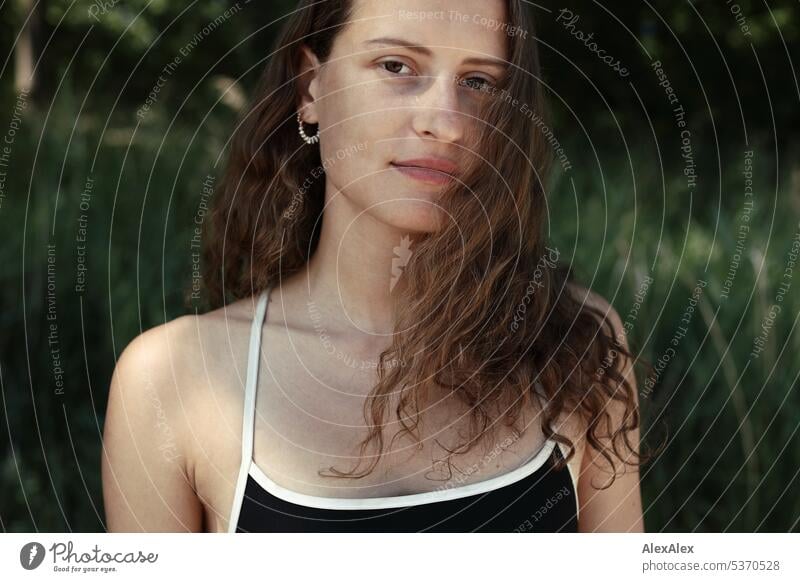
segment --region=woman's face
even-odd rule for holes
[[[355,0],[351,23],[336,37],[330,58],[308,85],[308,97],[303,99],[305,123],[320,123],[320,146],[330,192],[344,196],[356,209],[392,227],[413,232],[432,232],[442,218],[434,203],[443,184],[457,174],[473,148],[465,142],[480,100],[491,99],[491,89],[504,73],[506,62],[505,2],[498,0]],[[315,57],[309,56],[305,66],[317,65]]]

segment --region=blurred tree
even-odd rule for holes
[[[771,130],[774,115],[781,140],[791,139],[800,129],[800,118],[797,114],[797,75],[795,67],[799,61],[800,20],[797,1],[781,0],[773,2],[700,0],[690,3],[664,0],[616,5],[606,2],[541,0],[545,10],[538,10],[538,34],[541,38],[546,80],[552,84],[554,93],[565,98],[584,124],[598,128],[615,128],[611,112],[624,124],[642,124],[640,97],[652,117],[657,130],[671,129],[673,124],[670,108],[665,106],[664,94],[650,67],[651,61],[661,61],[675,91],[692,120],[696,133],[710,131],[712,123],[723,139],[742,136],[741,119],[744,114],[749,130]],[[575,30],[591,34],[600,47],[621,60],[633,72],[629,78],[621,79],[610,67],[598,66],[598,57],[573,35]],[[580,18],[569,30],[557,17],[564,7]]]
[[[34,68],[34,29],[39,20],[40,15],[38,2],[34,4],[33,0],[17,0],[23,22],[14,48],[15,76],[14,90],[19,93],[23,92],[30,93],[34,90],[36,78]]]

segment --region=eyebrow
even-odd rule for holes
[[[404,39],[393,37],[381,37],[366,41],[362,44],[367,45],[383,45],[400,46],[422,55],[430,57],[434,54],[429,48]],[[463,61],[464,64],[477,65],[487,65],[505,69],[508,68],[508,63],[500,59],[479,57],[471,57]]]

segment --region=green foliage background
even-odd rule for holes
[[[667,353],[698,281],[708,282],[682,340],[651,393],[642,393],[646,443],[666,435],[668,445],[655,463],[643,469],[643,491],[648,531],[797,531],[800,513],[798,355],[799,282],[794,280],[758,358],[751,353],[782,282],[800,226],[799,100],[797,73],[800,20],[796,3],[739,1],[752,35],[743,36],[725,2],[643,2],[621,8],[594,2],[540,3],[550,11],[539,23],[545,79],[551,89],[555,132],[567,151],[573,169],[554,176],[548,225],[551,238],[585,284],[608,298],[632,328],[629,338],[645,360],[655,363]],[[38,84],[28,97],[15,93],[13,52],[24,17],[24,2],[5,2],[0,9],[0,55],[8,56],[0,75],[0,140],[12,122],[15,106],[23,105],[20,131],[14,137],[0,211],[2,232],[0,379],[3,417],[0,516],[2,531],[95,531],[104,529],[99,467],[107,389],[115,359],[128,342],[142,331],[187,312],[181,293],[191,277],[191,230],[206,175],[216,175],[240,102],[220,95],[232,78],[242,99],[250,95],[269,52],[279,18],[295,5],[289,1],[240,3],[237,14],[213,30],[170,76],[150,111],[140,119],[137,114],[165,67],[197,33],[236,3],[214,0],[184,4],[138,0],[119,2],[97,20],[90,16],[91,1],[39,2],[33,15]],[[700,187],[688,190],[674,118],[649,64],[660,59],[688,116]],[[579,29],[593,32],[600,45],[627,63],[633,75],[623,82],[553,19],[563,6],[580,15]],[[75,292],[79,204],[89,178],[92,182],[88,226],[86,291]],[[736,251],[744,201],[744,151],[754,150],[755,203],[742,253]],[[54,245],[54,283],[57,332],[52,336],[48,317],[48,245]],[[55,348],[63,366],[64,394],[55,391],[53,368]],[[654,280],[635,316],[636,294],[647,275]],[[734,262],[736,267],[730,296],[721,292]]]

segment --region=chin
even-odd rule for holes
[[[374,207],[371,213],[374,217],[392,228],[402,231],[414,233],[432,233],[439,229],[443,214],[440,208],[432,201],[397,200],[383,203],[379,207]]]

